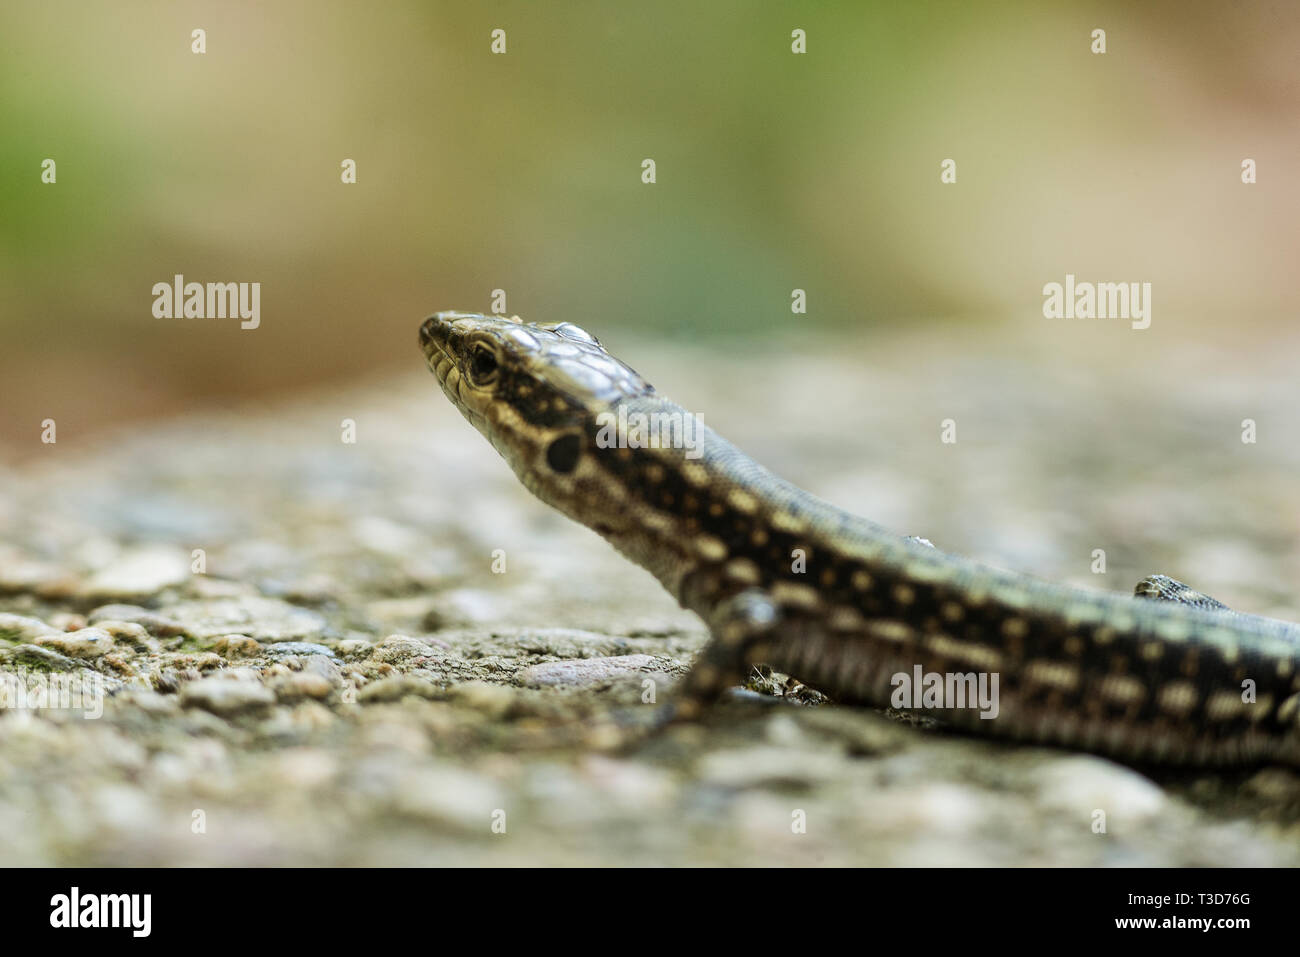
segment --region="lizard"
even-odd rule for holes
[[[953,695],[923,701],[920,710],[958,729],[1105,755],[1129,762],[1208,766],[1278,763],[1300,767],[1300,625],[1238,612],[1166,575],[1150,575],[1129,595],[1060,585],[975,562],[852,515],[776,476],[659,393],[583,328],[571,322],[526,323],[518,318],[442,311],[422,322],[419,338],[426,361],[449,401],[484,435],[534,496],[602,536],[624,555],[648,570],[679,603],[705,621],[711,635],[656,726],[692,720],[759,662],[844,702],[889,708],[906,675],[937,675],[957,691],[966,676],[996,676],[996,717]],[[666,436],[634,435],[631,423],[670,423]]]

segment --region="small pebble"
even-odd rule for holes
[[[413,657],[420,657],[440,654],[439,650],[431,644],[425,641],[401,635],[394,635],[386,638],[374,647],[370,656],[371,660],[385,662],[397,662]]]
[[[266,707],[275,702],[275,694],[261,683],[243,680],[231,680],[225,677],[212,677],[189,682],[181,687],[181,703],[188,707],[198,707],[222,716],[229,716]]]
[[[367,703],[392,702],[400,700],[408,695],[413,695],[424,698],[432,698],[439,695],[439,689],[429,681],[409,676],[402,675],[382,679],[370,683],[363,687],[357,695],[358,702]]]
[[[226,658],[252,657],[258,655],[262,649],[261,643],[249,636],[236,634],[222,636],[216,639],[213,644],[213,651]]]
[[[282,642],[270,645],[266,649],[266,654],[275,657],[280,657],[292,655],[303,656],[321,655],[335,657],[334,651],[328,647],[317,643],[305,642]]]
[[[160,637],[174,637],[185,633],[185,628],[181,623],[165,615],[135,605],[117,604],[108,604],[92,610],[88,616],[89,622],[94,626],[109,621],[131,622],[144,627],[150,634]]]
[[[182,603],[169,608],[168,613],[182,625],[186,633],[197,638],[214,638],[229,634],[244,634],[264,642],[306,641],[318,637],[326,627],[325,619],[315,612],[274,599],[248,595],[236,597],[220,597]],[[213,587],[215,581],[198,576],[208,587]]]
[[[184,584],[191,577],[189,555],[180,549],[158,546],[148,546],[124,551],[107,565],[93,574],[83,587],[83,593],[92,597],[118,598],[152,595],[168,587]]]
[[[839,753],[770,746],[752,746],[709,752],[696,764],[699,780],[716,786],[739,789],[767,786],[792,786],[804,788],[829,780],[844,772],[848,760]]]
[[[455,827],[471,833],[490,835],[494,814],[503,811],[504,797],[493,783],[476,774],[450,765],[433,768],[422,768],[403,775],[392,797],[393,809],[401,814],[423,820],[435,825]]]
[[[504,718],[514,706],[516,701],[516,692],[508,687],[477,680],[472,680],[456,685],[449,690],[450,697],[467,706],[481,712],[493,719]]]
[[[94,626],[111,635],[115,641],[137,652],[146,653],[158,652],[160,646],[159,642],[151,636],[143,625],[135,622],[107,619],[100,619]]]
[[[282,701],[295,701],[305,699],[314,699],[318,700],[327,698],[333,690],[330,682],[322,676],[308,672],[298,672],[276,681],[275,692]]]
[[[1044,805],[1079,815],[1086,821],[1097,810],[1105,811],[1112,822],[1142,822],[1160,814],[1168,805],[1168,799],[1159,786],[1138,772],[1099,757],[1081,755],[1055,760],[1038,769],[1037,774],[1040,784],[1039,798]]]
[[[10,665],[50,671],[70,671],[79,667],[75,661],[53,649],[32,644],[22,644],[3,652],[4,660]]]
[[[521,684],[537,687],[569,685],[580,686],[602,683],[631,674],[644,673],[661,660],[646,654],[633,654],[623,656],[568,660],[542,663],[523,669],[518,675]]]
[[[41,637],[61,634],[62,630],[35,618],[5,613],[0,613],[0,639],[22,642],[29,642]]]
[[[47,636],[37,639],[36,644],[59,652],[71,658],[86,659],[93,659],[101,657],[113,649],[114,643],[113,636],[103,629],[89,627],[78,631]]]

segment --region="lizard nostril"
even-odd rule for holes
[[[423,322],[420,328],[419,338],[421,347],[426,348],[432,343],[438,341],[437,332],[443,323],[437,315],[430,317]]]

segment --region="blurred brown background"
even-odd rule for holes
[[[1077,337],[1105,337],[1102,355],[1195,340],[1230,362],[1233,343],[1281,334],[1296,319],[1300,10],[1294,3],[905,4],[601,3],[84,3],[7,0],[0,9],[0,363],[6,455],[38,454],[41,418],[57,419],[61,443],[152,416],[419,368],[416,325],[435,308],[487,309],[492,288],[506,289],[509,310],[534,320],[578,319],[614,343],[633,336],[688,340],[713,353],[798,339],[809,349],[837,348],[836,333],[851,329],[868,375],[870,338],[901,327],[1013,323],[1069,352]],[[1152,282],[1154,324],[1141,334],[1114,323],[1047,323],[1040,288],[1070,272],[1082,279]],[[234,320],[154,319],[151,286],[178,273],[192,280],[262,282],[261,328],[242,332]],[[939,184],[939,163],[950,156],[959,164],[956,186]],[[808,316],[789,314],[792,288],[809,290]],[[1259,183],[1239,182],[1244,157],[1258,161]],[[808,54],[790,53],[790,31],[807,30]],[[489,53],[491,30],[507,30],[507,54]],[[357,160],[358,184],[340,183],[342,159]],[[1089,33],[1106,29],[1108,53],[1091,54]],[[640,162],[656,159],[658,183],[642,185]],[[57,160],[57,185],[41,183],[41,161]],[[191,30],[207,30],[207,53],[191,53]]]

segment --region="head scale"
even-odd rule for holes
[[[420,328],[420,341],[426,360],[446,396],[493,445],[533,493],[575,518],[579,511],[580,464],[598,429],[596,417],[627,399],[653,394],[654,389],[630,368],[607,353],[596,338],[572,323],[528,324],[518,319],[443,311],[428,318]]]

